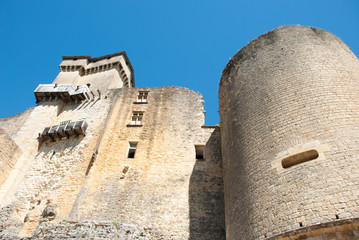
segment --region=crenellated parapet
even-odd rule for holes
[[[118,71],[121,77],[124,81],[124,85],[127,87],[134,87],[133,72],[132,67],[127,58],[127,56],[123,58],[124,52],[117,53],[113,54],[93,59],[89,56],[63,56],[63,62],[59,65],[60,72],[79,72],[79,76],[84,76],[98,73],[108,71],[114,69]]]
[[[64,56],[59,68],[60,72],[53,84],[60,84],[88,85],[90,89],[95,92],[105,92],[109,89],[118,88],[130,88],[135,87],[134,76],[134,72],[131,64],[125,52],[120,52],[95,58],[91,58],[91,56]]]

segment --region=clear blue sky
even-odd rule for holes
[[[295,1],[291,0],[235,1],[158,0],[96,1],[89,0],[35,1],[0,0],[0,80],[1,84],[0,105],[0,118],[19,113],[35,105],[33,90],[41,83],[51,83],[57,75],[62,56],[81,55],[89,55],[96,57],[122,51],[126,51],[134,68],[136,87],[182,86],[202,93],[205,101],[206,125],[212,125],[219,123],[217,92],[221,72],[231,57],[251,40],[268,31],[281,25],[296,24],[319,27],[335,34],[347,44],[358,57],[359,53],[359,0],[307,0]]]

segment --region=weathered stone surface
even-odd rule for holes
[[[57,214],[57,206],[56,204],[48,203],[44,210],[43,209],[42,216],[43,218],[47,218],[50,221],[55,219]]]
[[[65,84],[82,85],[89,84],[91,89],[96,96],[100,95],[104,96],[108,89],[112,89],[126,87],[135,87],[134,78],[134,72],[125,52],[119,52],[113,54],[96,58],[92,58],[88,56],[65,56],[60,66],[60,72],[53,83],[56,84]]]
[[[15,230],[8,231],[13,224],[7,225],[1,230],[4,238],[16,233],[20,236],[35,238],[35,231],[42,229],[49,223],[56,227],[62,220],[80,221],[106,221],[141,225],[150,230],[160,239],[196,239],[200,237],[215,239],[224,239],[224,207],[219,128],[213,127],[202,128],[204,120],[203,100],[201,94],[180,87],[163,87],[161,88],[126,88],[109,90],[91,101],[72,103],[65,103],[58,100],[41,101],[23,121],[15,139],[25,153],[17,163],[16,171],[12,172],[0,189],[0,202],[5,213],[8,205],[13,203],[10,213],[16,213],[18,217]],[[76,121],[85,119],[89,126],[85,136],[73,137],[54,142],[48,141],[43,143],[35,139],[45,127],[56,125],[64,121]],[[142,126],[131,126],[133,111],[143,112]],[[196,160],[195,145],[203,145],[205,150],[205,160]],[[148,91],[147,103],[136,103],[139,91]],[[129,142],[138,142],[134,158],[128,158]],[[49,239],[56,236],[60,238],[69,236],[59,233],[49,235]],[[7,126],[11,125],[8,119]]]
[[[262,239],[315,224],[329,222],[339,219],[359,217],[359,166],[358,162],[359,142],[359,62],[357,58],[343,42],[333,35],[323,30],[311,27],[293,26],[285,26],[273,30],[252,41],[234,56],[223,71],[219,92],[224,173],[226,217],[226,231],[228,239]],[[319,158],[284,169],[281,164],[281,160],[289,156],[313,149],[319,152]]]
[[[21,113],[16,114],[16,115],[3,118],[0,118],[0,128],[3,128],[10,137],[15,140],[17,134],[25,122],[31,114],[31,113],[34,108],[30,108],[25,111]]]
[[[21,228],[23,222],[21,218],[17,213],[15,208],[16,204],[14,203],[12,204],[7,206],[0,209],[0,233],[5,232],[10,234],[14,234],[18,232]]]
[[[5,131],[1,128],[0,129],[0,181],[0,186],[4,183],[10,172],[12,170],[16,163],[22,152],[20,148],[17,145]]]
[[[204,123],[203,102],[201,95],[184,88],[170,87],[150,88],[116,90],[117,99],[99,147],[97,156],[86,181],[69,216],[71,220],[86,219],[104,220],[108,219],[146,226],[155,229],[168,237],[174,235],[187,238],[201,233],[207,236],[216,236],[218,240],[223,238],[224,226],[221,160],[219,146],[220,141],[218,132],[214,133],[215,128],[201,128]],[[143,111],[142,126],[127,126],[131,122],[132,111]],[[195,159],[195,144],[206,145],[205,161]],[[139,91],[149,91],[147,104],[135,104]],[[134,158],[127,158],[129,147],[129,142],[137,142],[137,148]],[[127,171],[123,172],[125,165],[129,166]]]
[[[66,221],[62,221],[56,225],[44,222],[38,228],[31,236],[21,236],[14,234],[4,233],[0,233],[0,239],[5,240],[15,239],[22,240],[33,240],[37,239],[48,240],[73,239],[105,239],[128,240],[144,240],[163,239],[163,237],[159,235],[154,235],[150,229],[145,229],[137,225],[120,223],[105,221],[83,221],[76,223]]]

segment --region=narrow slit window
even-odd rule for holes
[[[137,146],[137,142],[131,142],[129,143],[129,147],[128,156],[126,157],[130,158],[134,158],[135,156],[135,154]]]
[[[283,159],[282,162],[282,167],[284,168],[288,168],[301,163],[312,160],[316,159],[319,157],[319,153],[315,150],[314,149],[310,150],[292,155]]]
[[[149,91],[140,91],[137,98],[137,102],[147,102],[148,92]]]
[[[199,160],[203,160],[204,158],[204,145],[195,145],[196,159]]]

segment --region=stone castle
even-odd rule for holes
[[[280,27],[262,35],[248,44],[232,58],[223,71],[219,88],[220,126],[204,126],[205,113],[201,94],[181,87],[135,88],[134,71],[125,51],[96,58],[85,56],[63,57],[59,73],[52,84],[40,84],[35,90],[36,106],[14,116],[0,118],[0,239],[270,239],[359,239],[359,78],[359,60],[342,41],[332,34],[318,28],[293,25]]]

